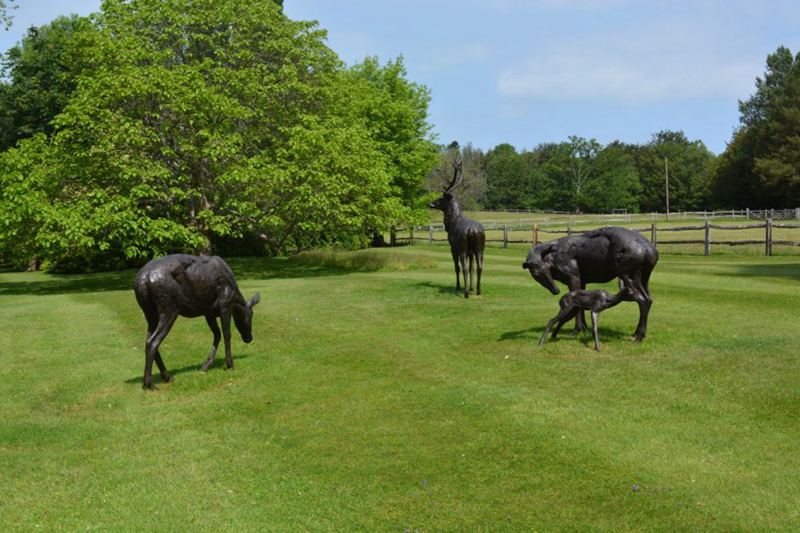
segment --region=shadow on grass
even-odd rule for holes
[[[177,376],[189,372],[202,372],[201,367],[205,360],[204,359],[195,364],[189,365],[176,369],[172,369],[167,364],[167,371],[172,375],[173,379]],[[223,353],[221,358],[218,356],[215,360],[214,364],[209,368],[208,372],[219,370],[227,370],[225,367],[225,357]],[[153,375],[154,384],[163,384],[164,382],[154,362]],[[141,385],[143,380],[143,372],[142,374],[125,380],[125,384],[136,384]],[[234,364],[238,361],[251,357],[247,355],[241,356],[234,356]]]
[[[57,275],[53,274],[31,274],[41,278],[33,281],[0,282],[0,295],[45,295],[69,293],[114,291],[123,290],[132,290],[136,271],[129,269],[128,270],[90,274]]]
[[[453,295],[458,296],[463,299],[463,288],[459,289],[455,289],[455,285],[445,285],[437,284],[427,281],[429,282],[422,282],[415,284],[415,286],[429,289],[433,289],[437,290],[439,294]],[[473,290],[470,295],[475,294]]]
[[[538,342],[546,326],[541,326],[522,330],[505,332],[498,338],[498,342],[513,340],[533,340]],[[594,340],[590,330],[585,330],[578,336],[572,328],[566,329],[566,325],[559,333],[557,339],[553,341],[549,335],[547,342],[556,342],[563,339],[572,340],[578,340],[584,345],[593,345]],[[601,343],[606,339],[613,340],[617,340],[629,338],[631,336],[622,331],[614,330],[598,327],[598,331]]]
[[[270,279],[330,276],[342,275],[355,272],[372,272],[386,268],[398,270],[435,267],[431,259],[421,255],[394,253],[369,249],[352,252],[316,251],[303,253],[289,257],[265,258],[232,258],[227,261],[239,280],[250,279]],[[30,274],[38,278],[34,281],[0,281],[0,295],[49,295],[70,293],[132,290],[137,270],[129,269],[120,271],[88,274],[59,275],[53,274]]]
[[[795,281],[800,281],[800,263],[780,263],[776,264],[760,264],[736,265],[735,271],[722,273],[719,275],[738,277],[768,277],[783,278]]]

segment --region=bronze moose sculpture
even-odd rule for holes
[[[539,342],[539,347],[543,346],[551,329],[555,325],[552,334],[552,339],[556,339],[557,335],[564,323],[576,317],[580,311],[587,310],[591,312],[592,328],[595,346],[595,350],[600,351],[600,345],[598,329],[598,314],[602,311],[610,308],[629,298],[631,287],[625,287],[613,296],[604,290],[579,290],[571,291],[562,297],[559,302],[560,312],[548,322]]]
[[[464,274],[464,297],[468,299],[470,292],[474,286],[475,267],[477,270],[477,295],[481,295],[481,279],[482,275],[485,243],[485,233],[483,225],[467,217],[463,214],[460,204],[452,193],[463,181],[462,163],[460,158],[453,163],[454,173],[452,181],[442,191],[442,196],[429,204],[429,207],[443,211],[444,215],[444,225],[447,233],[456,274],[456,290],[460,290],[460,270]],[[467,279],[467,257],[469,261],[469,283]]]
[[[147,332],[143,386],[149,389],[154,388],[152,377],[152,362],[156,362],[163,380],[167,383],[173,378],[167,371],[158,348],[170,330],[178,316],[191,317],[204,316],[213,335],[213,342],[210,354],[202,368],[204,372],[213,364],[221,336],[216,319],[220,318],[225,346],[227,368],[233,368],[230,341],[231,332],[230,323],[232,318],[244,342],[252,342],[252,325],[253,307],[261,300],[258,292],[246,302],[239,289],[232,271],[224,260],[215,256],[196,256],[176,253],[148,262],[138,273],[134,283],[134,293],[147,321]]]
[[[634,340],[642,341],[646,334],[648,315],[653,301],[649,289],[649,279],[659,257],[656,248],[638,232],[620,227],[606,227],[536,245],[529,252],[523,266],[535,280],[554,294],[560,293],[555,280],[567,285],[571,291],[585,289],[587,283],[604,283],[619,277],[620,286],[630,288],[629,298],[638,303],[640,312],[639,321],[634,334]],[[585,329],[584,311],[580,310],[576,315],[576,332]]]

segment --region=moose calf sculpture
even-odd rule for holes
[[[451,192],[463,182],[462,163],[460,158],[453,163],[454,171],[453,179],[442,192],[442,197],[429,204],[430,207],[444,212],[444,225],[447,232],[456,274],[456,290],[460,290],[460,270],[464,274],[464,297],[468,298],[473,287],[474,271],[477,265],[477,294],[481,295],[481,282],[485,243],[485,236],[484,227],[478,222],[463,215],[460,205]],[[469,260],[469,284],[467,280],[467,256]]]
[[[604,283],[619,277],[621,287],[630,287],[630,298],[639,303],[640,317],[633,337],[638,341],[643,340],[646,334],[648,314],[653,301],[649,291],[649,278],[658,260],[658,252],[648,240],[637,232],[622,227],[606,227],[581,234],[562,238],[537,245],[531,249],[523,266],[535,280],[554,294],[560,293],[555,280],[565,284],[572,290],[585,289],[587,283]],[[576,331],[586,328],[582,309],[576,316]]]
[[[580,290],[570,291],[559,300],[560,312],[552,319],[548,323],[539,342],[539,347],[543,346],[551,329],[555,325],[551,339],[555,339],[563,324],[575,317],[582,309],[591,311],[592,328],[595,345],[595,350],[600,351],[600,346],[598,328],[598,314],[602,311],[610,308],[629,298],[631,287],[625,287],[614,296],[603,290]]]
[[[232,318],[245,343],[252,342],[252,325],[253,307],[261,300],[258,292],[246,302],[237,285],[233,272],[224,260],[215,256],[199,256],[176,254],[149,261],[137,274],[134,285],[137,301],[148,323],[143,387],[153,389],[152,362],[156,361],[163,381],[168,382],[173,378],[167,371],[159,351],[159,346],[169,332],[178,316],[193,317],[204,316],[213,335],[213,343],[209,357],[201,367],[205,372],[214,362],[221,334],[217,322],[217,317],[221,318],[222,334],[225,342],[226,362],[228,369],[233,367],[230,343],[230,323]]]

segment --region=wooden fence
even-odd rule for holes
[[[772,218],[768,218],[761,223],[738,225],[726,225],[714,224],[708,221],[701,225],[661,227],[654,223],[645,228],[629,228],[644,234],[657,247],[661,245],[703,245],[703,253],[707,256],[711,255],[712,245],[740,246],[745,245],[763,245],[765,256],[771,256],[775,245],[784,246],[800,247],[800,240],[779,240],[774,238],[774,229],[800,229],[800,223],[775,222]],[[592,230],[575,230],[571,224],[562,230],[549,227],[542,227],[536,224],[530,226],[503,224],[489,229],[502,232],[502,238],[493,238],[487,236],[487,242],[502,244],[503,248],[507,248],[509,244],[529,244],[533,245],[565,235],[569,236],[586,232]],[[425,226],[418,226],[410,228],[391,230],[390,241],[392,246],[402,243],[426,242],[430,244],[448,240],[442,224],[432,224]],[[747,230],[751,233],[761,229],[763,238],[756,239],[722,240],[716,238],[716,230],[727,232]],[[703,239],[683,239],[659,241],[659,234],[703,230]],[[526,237],[520,238],[512,238],[510,233],[522,233]]]

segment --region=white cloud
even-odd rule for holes
[[[542,100],[571,101],[601,98],[627,102],[647,102],[714,97],[745,97],[752,89],[754,77],[763,69],[763,58],[752,55],[735,55],[736,51],[716,48],[719,41],[708,28],[693,28],[662,23],[648,28],[637,28],[581,37],[571,42],[556,42],[535,53],[528,59],[501,71],[496,87],[503,96]]]

